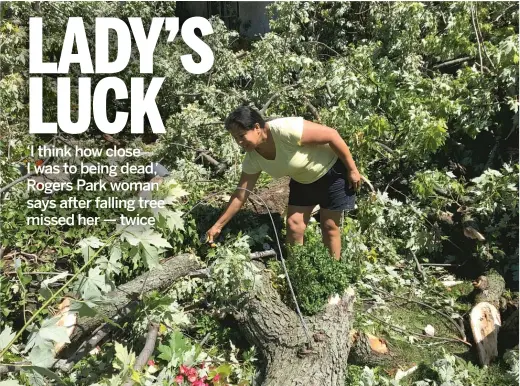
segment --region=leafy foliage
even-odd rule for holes
[[[248,257],[251,249],[265,242],[267,230],[247,217],[234,229],[228,229],[227,240],[209,252],[201,245],[199,232],[211,224],[210,206],[191,211],[198,201],[231,190],[239,175],[242,155],[231,137],[222,133],[222,122],[230,110],[241,103],[264,107],[267,117],[300,115],[336,128],[351,148],[360,170],[374,184],[374,193],[359,196],[358,209],[344,222],[342,262],[332,261],[313,228],[308,230],[306,246],[294,248],[287,264],[304,312],[317,313],[330,295],[353,283],[360,295],[375,299],[371,309],[382,313],[390,306],[379,291],[398,294],[404,291],[456,317],[468,310],[453,297],[442,293],[439,280],[454,277],[441,270],[425,269],[426,280],[420,282],[414,269],[415,261],[464,263],[480,272],[494,266],[515,290],[518,282],[518,8],[511,2],[468,3],[282,2],[269,5],[271,31],[258,40],[247,42],[215,16],[211,21],[215,33],[204,38],[215,54],[215,65],[210,73],[194,76],[184,72],[177,58],[191,50],[179,39],[169,43],[162,34],[154,54],[154,73],[166,78],[156,101],[168,131],[158,137],[147,133],[139,139],[123,133],[117,137],[128,145],[148,150],[172,172],[154,197],[166,200],[168,208],[149,211],[77,210],[80,214],[105,218],[116,215],[153,215],[157,221],[155,227],[119,229],[106,222],[96,227],[26,226],[26,217],[41,214],[41,210],[26,208],[26,200],[43,196],[26,192],[22,183],[2,197],[0,242],[7,252],[0,263],[4,274],[0,276],[1,319],[0,350],[6,349],[22,325],[30,331],[4,354],[2,361],[28,360],[43,367],[50,364],[54,343],[66,340],[62,329],[56,326],[51,307],[39,308],[46,300],[60,301],[55,291],[63,289],[76,296],[70,308],[81,315],[95,315],[113,287],[159,265],[161,258],[185,251],[200,251],[211,273],[211,280],[185,279],[165,294],[149,294],[128,330],[124,345],[107,343],[100,357],[89,356],[68,378],[71,383],[119,385],[126,376],[147,385],[175,382],[175,377],[196,371],[198,379],[246,384],[256,369],[254,349],[234,346],[235,337],[208,311],[190,312],[202,302],[223,311],[232,306],[257,281],[257,270]],[[24,3],[11,2],[1,4],[0,119],[0,184],[4,186],[20,176],[31,159],[28,147],[49,141],[28,135],[28,21],[30,16],[44,16],[43,61],[56,61],[60,54],[67,17],[83,16],[90,47],[94,47],[95,17],[141,17],[147,29],[152,17],[176,14],[175,2],[100,2]],[[450,356],[430,365],[422,384],[493,383],[489,374]],[[130,369],[149,318],[161,324],[160,347],[154,354],[159,366],[148,365],[141,374]],[[394,384],[380,369],[351,369],[351,384]],[[55,77],[44,77],[44,120],[55,120],[57,112]],[[56,376],[42,367],[33,366],[19,376],[21,383],[40,384]],[[229,166],[220,179],[214,178],[214,169],[200,160],[200,149]],[[140,73],[135,54],[129,66],[117,75],[127,84]],[[128,111],[130,102],[109,97],[107,108],[109,119],[118,111]],[[105,146],[94,127],[80,139],[85,146]],[[209,338],[210,347],[202,347],[180,334],[184,329]],[[518,377],[518,353],[512,352],[504,359],[512,365],[507,376]],[[469,223],[486,240],[470,240],[464,235]],[[55,216],[68,215],[69,210],[58,209],[45,212]],[[365,328],[375,322],[363,317],[355,322]],[[79,77],[79,66],[71,65],[69,77]],[[51,198],[64,200],[70,195],[58,191]],[[97,193],[82,192],[79,198],[93,198]],[[120,198],[133,199],[132,194],[121,192]],[[280,276],[280,269],[274,262],[271,266]],[[0,385],[19,384],[8,379]],[[64,289],[63,284],[73,276],[73,281]],[[93,75],[95,85],[102,75]]]
[[[291,247],[289,251],[289,256],[286,263],[287,270],[302,312],[309,315],[319,312],[330,296],[334,294],[343,294],[350,284],[355,278],[352,271],[352,265],[347,262],[332,260],[329,251],[323,244],[316,228],[306,230],[306,236],[305,245],[296,245]],[[288,294],[284,294],[287,298],[287,304],[293,304]],[[279,276],[284,276],[282,271]]]

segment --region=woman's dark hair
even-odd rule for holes
[[[248,106],[240,106],[233,111],[225,120],[225,127],[228,131],[232,129],[245,130],[252,130],[257,122],[261,127],[265,127],[265,121],[259,112],[255,110]]]

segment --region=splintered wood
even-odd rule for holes
[[[488,365],[494,358],[498,356],[497,341],[499,329],[501,325],[501,320],[500,315],[495,306],[487,302],[481,302],[474,306],[470,314],[470,322],[480,363],[484,366]]]

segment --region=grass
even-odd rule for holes
[[[507,366],[502,360],[492,364],[484,369],[477,365],[476,351],[463,343],[446,341],[433,338],[424,338],[413,336],[412,332],[421,334],[425,326],[429,324],[435,327],[435,337],[460,338],[460,333],[448,319],[429,309],[411,301],[406,301],[396,297],[387,299],[387,307],[367,313],[368,304],[358,301],[355,306],[356,319],[354,323],[355,328],[362,329],[386,340],[390,353],[388,360],[383,365],[376,369],[377,373],[393,378],[398,370],[407,370],[414,366],[420,366],[416,371],[401,381],[401,385],[412,385],[417,381],[428,378],[435,379],[436,374],[431,368],[431,364],[449,354],[454,355],[469,363],[462,365],[468,372],[474,386],[483,385],[505,386],[511,384],[506,375]],[[471,306],[471,298],[470,294],[473,288],[470,282],[465,282],[448,290],[446,295],[456,300],[460,308],[469,310]],[[348,366],[353,375],[358,373],[362,370],[357,366]],[[466,326],[466,334],[471,337],[471,333]],[[408,298],[407,293],[399,295]],[[420,299],[412,299],[419,301],[427,302]],[[371,324],[366,328],[368,320]],[[384,320],[384,323],[376,319]]]

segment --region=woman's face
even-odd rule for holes
[[[261,130],[259,124],[256,124],[254,128],[249,130],[245,130],[233,128],[229,131],[239,146],[247,152],[253,151],[260,143],[261,139]]]

